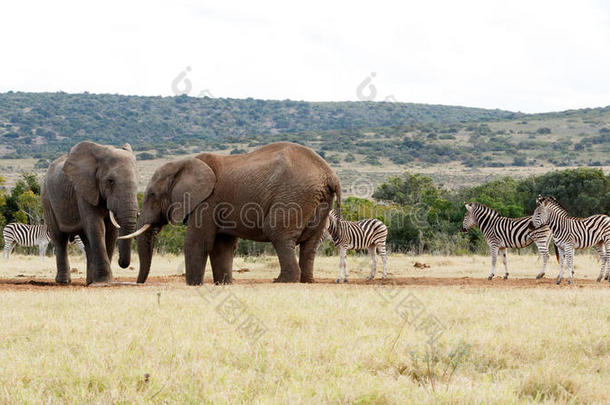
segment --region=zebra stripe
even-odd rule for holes
[[[20,245],[28,247],[38,246],[41,260],[43,259],[48,245],[51,239],[48,231],[46,225],[32,225],[20,223],[9,223],[4,227],[3,232],[4,244],[3,257],[8,259],[12,250],[16,245]],[[72,243],[75,243],[85,255],[85,248],[83,243],[79,236],[75,235]]]
[[[492,267],[488,279],[494,278],[498,252],[500,251],[505,269],[504,279],[508,279],[507,248],[523,248],[535,243],[542,258],[542,269],[536,278],[540,278],[544,276],[548,259],[548,246],[552,230],[547,226],[536,229],[531,229],[532,217],[510,218],[501,216],[497,211],[483,204],[476,202],[465,205],[466,211],[461,230],[465,232],[476,226],[480,228],[490,249]]]
[[[553,230],[554,241],[560,252],[560,271],[557,281],[559,285],[563,279],[564,261],[567,262],[569,276],[568,283],[571,284],[573,277],[573,264],[574,250],[595,247],[601,257],[601,269],[597,281],[601,281],[607,264],[610,260],[610,217],[602,214],[595,215],[584,218],[570,217],[566,209],[552,196],[539,196],[536,201],[537,206],[534,212],[532,222],[535,227],[547,225]],[[610,280],[610,263],[606,272],[606,278]]]
[[[335,210],[330,210],[325,236],[332,240],[333,244],[339,249],[340,258],[339,271],[337,283],[340,283],[342,278],[344,282],[348,282],[348,278],[349,272],[347,268],[346,255],[347,250],[353,250],[367,249],[371,257],[371,272],[367,279],[373,279],[375,275],[377,262],[376,257],[377,252],[381,255],[383,263],[383,278],[387,278],[387,258],[386,249],[387,227],[380,221],[376,219],[367,219],[354,222],[347,221],[339,218]]]

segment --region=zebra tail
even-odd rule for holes
[[[553,242],[553,245],[554,249],[557,262],[558,263],[560,263],[560,259],[558,250],[555,244]]]
[[[338,179],[337,175],[333,173],[335,175],[330,179],[329,186],[329,187],[334,194],[335,194],[336,200],[336,212],[338,219],[341,219],[341,204],[342,196],[341,192],[342,192],[340,180]]]

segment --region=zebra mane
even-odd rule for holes
[[[482,203],[478,202],[474,202],[470,204],[491,213],[492,215],[501,216],[499,212],[496,210]]]
[[[567,212],[568,211],[554,196],[548,195],[550,196],[539,196],[536,201],[537,205],[539,205],[546,201],[558,207]]]

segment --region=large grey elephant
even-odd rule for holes
[[[187,224],[184,246],[186,282],[189,286],[202,284],[207,258],[209,254],[215,283],[230,283],[232,279],[232,264],[237,238],[271,242],[277,251],[281,269],[277,282],[313,282],[313,267],[316,250],[335,196],[340,210],[341,190],[339,179],[327,163],[310,148],[291,143],[283,142],[268,145],[250,153],[226,156],[204,153],[195,157],[167,163],[156,170],[146,189],[137,232],[126,237],[138,237],[137,241],[140,264],[138,283],[145,282],[150,270],[155,234],[168,222]],[[296,245],[300,246],[298,264],[295,253]]]
[[[72,235],[79,235],[85,246],[87,261],[87,284],[113,281],[110,265],[119,230],[122,235],[132,233],[136,228],[138,204],[137,199],[137,174],[134,155],[128,143],[119,148],[88,142],[81,142],[73,147],[68,154],[60,157],[51,164],[45,177],[42,190],[42,202],[44,217],[51,238],[55,246],[57,269],[56,282],[62,284],[71,283],[67,250],[67,244]],[[119,265],[124,268],[130,265],[131,241],[124,240],[119,243]]]

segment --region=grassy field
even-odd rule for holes
[[[42,264],[36,256],[14,256],[0,265],[0,403],[186,403],[375,403],[607,403],[610,399],[606,384],[610,375],[610,315],[605,304],[610,298],[610,285],[590,282],[597,276],[599,262],[591,254],[576,257],[576,284],[570,287],[533,279],[541,262],[533,255],[509,255],[512,283],[500,279],[486,280],[490,260],[483,256],[441,257],[392,255],[389,260],[391,276],[407,284],[355,283],[368,275],[369,263],[365,256],[348,257],[353,279],[349,285],[334,285],[338,257],[320,257],[316,262],[316,278],[328,282],[309,285],[275,285],[266,281],[279,273],[276,257],[236,258],[236,284],[229,286],[186,287],[181,276],[183,269],[181,257],[155,256],[151,278],[145,286],[82,287],[83,258],[72,256],[74,286],[66,287],[48,286],[41,282],[54,276],[54,259],[48,256]],[[136,269],[116,270],[115,276],[126,280],[135,276]],[[556,276],[558,265],[551,262],[547,276]],[[414,279],[435,282],[408,285]],[[428,264],[430,268],[414,268],[416,262]]]

